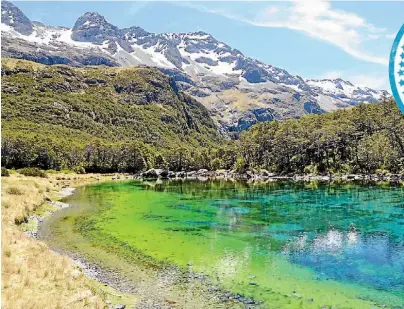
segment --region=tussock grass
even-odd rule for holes
[[[23,192],[21,191],[22,190],[16,187],[10,187],[9,189],[8,187],[7,193],[11,195],[23,195]]]
[[[47,174],[43,171],[37,168],[27,167],[25,168],[19,169],[17,172],[20,174],[27,176],[31,176],[38,177],[47,178]]]
[[[2,205],[2,309],[80,308],[105,308],[105,304],[102,298],[94,293],[94,289],[87,279],[78,268],[74,266],[69,258],[61,256],[51,251],[45,244],[28,237],[17,224],[26,222],[27,217],[41,206],[48,198],[56,199],[61,186],[82,184],[92,181],[94,177],[87,175],[80,175],[64,176],[65,180],[61,181],[56,180],[56,174],[48,178],[30,177],[12,173],[9,177],[2,177],[1,199]]]

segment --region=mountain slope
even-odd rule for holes
[[[143,65],[157,67],[166,74],[173,76],[180,89],[202,102],[209,110],[212,117],[227,131],[240,131],[259,121],[277,119],[298,118],[306,114],[327,112],[341,108],[347,108],[363,102],[371,103],[376,102],[383,96],[387,96],[388,92],[357,87],[343,80],[307,80],[290,74],[285,70],[266,64],[246,56],[239,51],[217,40],[207,33],[202,32],[186,33],[164,33],[158,34],[150,33],[139,27],[120,29],[110,23],[102,16],[97,13],[86,13],[77,20],[72,29],[53,27],[30,21],[19,9],[9,2],[2,1],[2,22],[1,27],[3,43],[2,48],[3,56],[27,59],[46,64],[65,64],[73,66],[93,65],[124,66]]]
[[[150,148],[151,157],[156,153],[153,149],[166,152],[175,151],[180,146],[195,148],[217,144],[222,139],[215,124],[202,104],[178,90],[173,80],[155,69],[143,67],[126,68],[88,67],[84,69],[75,69],[64,66],[45,66],[22,60],[2,59],[2,134],[3,156],[12,160],[5,165],[16,167],[30,165],[19,161],[36,160],[38,152],[50,157],[43,169],[67,166],[75,166],[73,153],[82,158],[89,151],[94,155],[93,151],[109,152],[109,156],[118,158],[133,143],[140,143],[141,148]],[[8,149],[20,149],[20,152],[8,153]]]

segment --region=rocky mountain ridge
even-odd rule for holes
[[[348,108],[363,102],[372,103],[389,94],[385,91],[357,87],[342,79],[330,80],[305,80],[299,76],[292,75],[285,70],[264,63],[246,56],[240,51],[229,46],[204,32],[182,33],[151,33],[139,27],[133,27],[121,29],[111,24],[101,14],[88,12],[78,18],[72,29],[61,27],[47,26],[37,22],[32,22],[11,2],[2,1],[1,29],[3,42],[2,47],[3,57],[22,58],[46,64],[66,64],[72,66],[94,65],[125,66],[143,65],[156,67],[176,80],[179,88],[204,104],[225,132],[237,132],[245,129],[257,122],[277,119],[298,118],[306,114],[327,112],[341,108]]]

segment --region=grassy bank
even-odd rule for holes
[[[51,202],[60,199],[60,189],[67,186],[74,187],[111,178],[93,175],[57,174],[48,175],[49,178],[29,177],[18,174],[12,174],[7,177],[2,177],[1,197],[2,203],[2,308],[6,309],[31,308],[107,308],[108,304],[119,303],[124,299],[126,303],[133,302],[133,297],[128,297],[85,277],[81,270],[68,258],[57,254],[52,251],[43,243],[29,237],[23,230],[30,227],[28,221],[30,215],[43,215],[55,209]]]

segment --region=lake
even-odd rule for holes
[[[252,183],[227,181],[194,181],[172,180],[155,182],[126,181],[96,184],[79,188],[74,195],[65,200],[73,206],[55,214],[44,222],[42,236],[53,248],[74,253],[89,261],[93,261],[108,269],[114,269],[130,283],[141,296],[151,292],[159,284],[166,300],[169,296],[177,301],[186,294],[192,299],[185,291],[205,289],[189,281],[175,282],[166,272],[190,273],[222,291],[228,291],[243,298],[261,308],[374,308],[379,307],[404,308],[404,188],[398,185],[302,183],[290,182]],[[219,307],[213,298],[205,306]],[[223,308],[232,307],[225,304]]]

